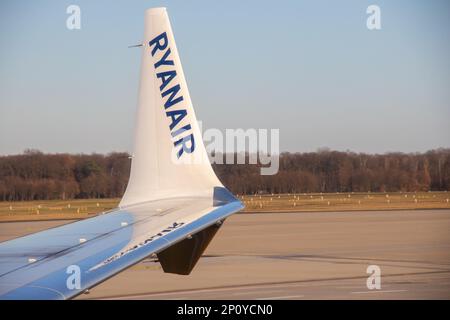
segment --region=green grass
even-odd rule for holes
[[[450,193],[446,192],[421,192],[413,193],[394,192],[392,193],[333,193],[291,194],[251,196],[240,196],[239,199],[244,202],[247,212],[308,211],[343,211],[366,210],[387,210],[410,209],[450,209]]]
[[[261,212],[333,211],[376,210],[423,209],[450,209],[450,192],[424,192],[410,193],[395,192],[391,193],[331,193],[256,195],[238,196],[245,205],[244,213]],[[69,200],[28,201],[8,202],[0,202],[0,222],[11,221],[62,219],[82,219],[115,208],[121,199],[115,199],[91,199]]]
[[[0,202],[0,221],[36,220],[55,219],[76,219],[85,218],[111,209],[117,207],[120,199],[88,199],[66,200],[52,200],[32,201]]]

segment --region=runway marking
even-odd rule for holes
[[[338,289],[359,289],[362,287],[359,285],[354,285],[352,286],[336,286],[333,288]],[[386,286],[385,284],[384,286]]]
[[[351,292],[351,294],[359,294],[376,293],[388,293],[405,292],[409,290],[405,290],[403,289],[401,290],[379,290],[367,291],[363,291]]]
[[[284,296],[270,297],[258,298],[255,300],[278,300],[287,299],[298,298],[302,298],[305,296],[303,295],[291,295],[289,296]]]
[[[264,291],[260,290],[258,291],[254,291],[240,292],[232,293],[231,295],[235,296],[244,295],[253,294],[270,293],[282,292],[282,290],[274,290]]]
[[[103,296],[92,298],[87,298],[88,300],[95,299],[104,299],[108,300],[137,298],[138,299],[143,296],[163,296],[181,294],[187,294],[200,293],[215,292],[235,290],[241,288],[253,289],[262,288],[279,288],[304,286],[306,285],[313,286],[318,284],[321,282],[334,281],[351,280],[366,279],[366,276],[354,276],[352,277],[311,279],[288,281],[261,283],[247,284],[230,286],[193,289],[187,290],[178,290],[163,292],[153,292],[110,296]],[[450,272],[450,270],[448,271],[415,272],[384,275],[384,278],[389,277],[410,276],[417,275],[446,274]]]

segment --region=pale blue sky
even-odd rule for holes
[[[128,45],[139,43],[143,33],[143,13],[146,8],[165,5],[168,9],[197,116],[206,128],[279,128],[281,151],[313,151],[322,147],[360,152],[421,151],[439,147],[450,147],[450,3],[446,1],[363,1],[139,1],[74,0],[68,1],[20,0],[2,1],[0,7],[0,154],[20,153],[27,148],[35,148],[47,152],[92,152],[131,151],[140,62],[140,49],[127,49]],[[77,31],[66,30],[66,7],[71,4],[80,5],[82,14],[82,29]],[[374,3],[381,7],[382,31],[369,31],[366,27],[366,7]]]

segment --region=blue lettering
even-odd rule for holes
[[[173,130],[178,123],[187,115],[187,113],[185,109],[182,109],[178,110],[170,111],[166,112],[166,116],[171,118],[170,130]]]
[[[172,133],[172,137],[175,137],[182,133],[187,132],[185,131],[191,130],[191,125],[189,124],[187,125],[186,125],[179,129],[173,132]]]
[[[170,54],[170,47],[165,53],[161,59],[155,63],[154,68],[155,66],[155,70],[156,69],[162,65],[174,65],[174,62],[171,60],[167,60],[167,59]]]
[[[177,157],[180,158],[183,153],[192,153],[195,149],[194,134],[187,134],[193,129],[189,123],[177,129],[183,120],[187,115],[187,110],[182,108],[177,110],[172,110],[166,111],[166,115],[171,121],[169,127],[173,138],[184,135],[185,132],[187,135],[179,139],[174,142],[174,147],[180,148],[177,153]],[[158,87],[161,93],[161,97],[167,99],[164,103],[164,108],[167,109],[184,100],[183,96],[178,94],[181,89],[180,84],[175,84],[168,89],[166,89],[172,81],[177,75],[176,70],[169,70],[156,73],[156,77],[161,80],[161,85]],[[162,66],[174,66],[174,61],[169,59],[171,53],[166,32],[164,32],[159,35],[149,42],[152,58],[159,51],[161,51],[160,58],[156,59],[156,63],[154,64],[154,68],[157,69]]]
[[[160,95],[163,97],[164,97],[170,94],[170,95],[164,104],[165,109],[166,109],[183,100],[183,96],[180,96],[175,99],[174,98],[177,94],[180,89],[180,85],[178,84],[173,87],[165,91]]]
[[[178,158],[180,158],[183,153],[183,152],[192,153],[195,149],[195,145],[194,138],[193,134],[190,134],[190,135],[183,138],[175,142],[174,145],[177,146],[180,144],[182,144],[182,146],[178,152],[177,155]],[[190,141],[190,146],[188,147],[187,145]]]
[[[148,43],[151,48],[154,44],[155,46],[152,50],[151,54],[154,56],[157,50],[165,50],[168,44],[168,40],[167,37],[166,32],[163,32],[163,33],[156,37]],[[161,45],[161,40],[164,40],[162,44]]]
[[[172,71],[163,72],[157,73],[157,75],[156,76],[161,79],[162,83],[160,87],[160,91],[162,91],[170,82],[176,75],[176,71],[174,70]]]

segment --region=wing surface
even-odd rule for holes
[[[242,208],[240,201],[234,201],[216,206],[208,198],[180,198],[147,202],[124,209],[120,209],[95,217],[1,243],[0,248],[0,299],[67,299],[77,295],[151,255],[159,252],[214,224],[222,222],[226,217]]]

